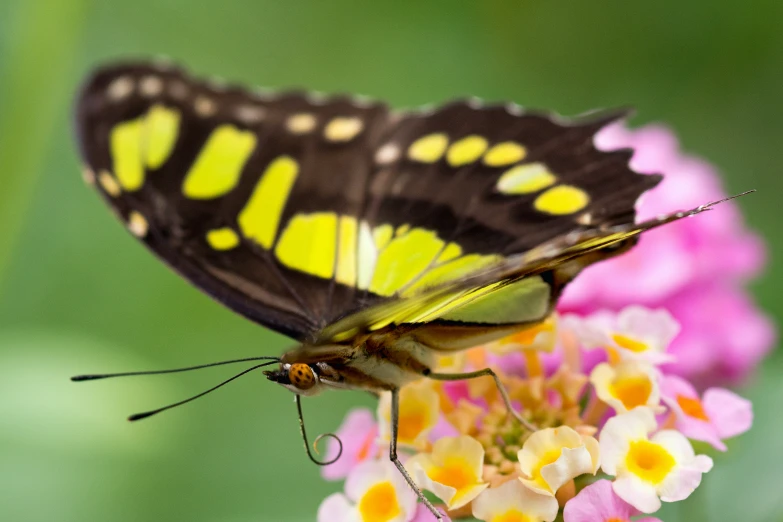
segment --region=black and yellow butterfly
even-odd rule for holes
[[[434,356],[493,340],[543,321],[552,311],[564,287],[583,267],[629,249],[641,231],[703,210],[707,206],[635,225],[634,205],[639,196],[659,182],[660,176],[638,174],[628,169],[630,151],[599,152],[592,141],[598,130],[624,114],[619,112],[567,120],[506,105],[483,106],[471,100],[454,102],[428,112],[392,112],[382,103],[291,92],[274,95],[200,81],[175,68],[138,62],[101,68],[87,80],[77,101],[76,124],[86,177],[134,235],[185,278],[229,308],[300,343],[296,349],[254,367],[278,364],[266,377],[292,390],[298,398],[329,388],[392,391],[393,432],[390,457],[435,514],[396,458],[397,390],[417,378],[456,379],[493,375],[490,369],[461,375],[433,373]]]

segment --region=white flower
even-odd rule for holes
[[[651,513],[660,509],[661,501],[670,502],[682,500],[688,497],[700,483],[702,474],[710,470],[713,463],[709,457],[695,454],[690,442],[679,432],[671,430],[660,431],[650,438],[649,434],[658,429],[653,412],[650,408],[639,407],[627,413],[618,415],[608,420],[599,437],[603,471],[616,477],[612,488],[618,496],[642,512]]]
[[[524,485],[540,494],[553,496],[561,486],[580,475],[587,474],[595,474],[599,466],[599,444],[593,437],[581,435],[567,425],[562,427],[542,429],[532,434],[525,442],[518,454],[521,470],[524,476],[519,478]]]
[[[345,483],[345,493],[336,493],[326,498],[319,506],[317,522],[409,522],[416,513],[417,498],[395,466],[389,461],[363,461],[352,470]]]

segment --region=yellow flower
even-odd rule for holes
[[[455,509],[465,505],[481,493],[488,485],[482,478],[484,455],[484,449],[478,441],[468,436],[440,438],[433,446],[433,450],[431,454],[421,453],[406,461],[406,466],[410,471],[419,486],[432,492],[447,504],[448,509]]]
[[[540,494],[553,496],[559,488],[576,477],[585,474],[595,474],[599,466],[599,445],[596,439],[590,436],[581,435],[573,429],[567,426],[543,429],[534,433],[526,440],[518,454],[519,463],[523,476],[519,478],[525,486]]]
[[[477,519],[488,522],[552,522],[558,514],[558,503],[555,497],[538,494],[526,487],[516,480],[511,480],[499,486],[485,491],[472,503],[473,514]]]
[[[405,386],[400,390],[400,406],[398,430],[398,443],[420,449],[427,448],[427,436],[438,421],[440,409],[440,398],[434,381],[424,379]],[[378,408],[379,427],[381,435],[384,440],[389,441],[391,436],[390,426],[391,398],[391,393],[384,393],[381,397]]]
[[[651,364],[640,361],[626,360],[614,366],[604,363],[597,365],[593,370],[590,376],[590,380],[594,387],[598,398],[613,408],[619,413],[623,413],[640,406],[647,406],[652,408],[657,412],[661,412],[664,408],[660,406],[659,373]]]

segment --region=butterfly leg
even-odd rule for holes
[[[421,489],[417,486],[404,466],[399,460],[397,454],[398,424],[399,426],[399,389],[392,390],[391,411],[391,431],[390,454],[390,459],[394,464],[418,497],[434,515],[439,522],[443,520],[442,515],[426,497]]]
[[[471,379],[486,376],[491,376],[494,380],[497,388],[508,411],[512,416],[526,428],[532,431],[537,431],[538,428],[523,417],[514,409],[507,391],[497,374],[490,368],[471,372],[459,373],[439,373],[431,372],[426,374],[426,377],[436,380],[445,381],[454,381]]]

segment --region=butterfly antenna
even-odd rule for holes
[[[280,362],[279,357],[260,356],[256,357],[230,360],[213,363],[174,369],[151,371],[129,372],[102,374],[95,374],[79,375],[71,377],[71,381],[78,382],[83,381],[105,379],[105,378],[130,376],[149,375],[165,374],[182,372],[224,365],[236,363],[262,360],[266,360]]]
[[[241,372],[203,392],[181,401],[153,410],[145,412],[134,414],[128,417],[128,421],[135,421],[143,419],[172,408],[183,405],[206,395],[237,379],[246,374],[259,368],[264,367],[277,362],[277,360],[271,361],[256,365]]]
[[[317,455],[319,453],[317,448],[318,444],[323,438],[328,437],[337,441],[339,447],[337,455],[332,459],[324,461],[319,460],[312,454],[307,437],[301,404],[301,396],[297,394],[295,400],[297,407],[301,435],[303,440],[307,455],[310,460],[317,465],[322,466],[326,466],[335,463],[341,457],[343,450],[343,444],[341,439],[333,433],[325,433],[318,436],[313,443],[313,449]]]

